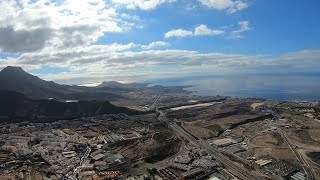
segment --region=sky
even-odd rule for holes
[[[98,83],[102,81],[125,81],[130,82],[164,78],[197,76],[221,74],[235,75],[239,74],[314,73],[320,72],[320,23],[319,0],[283,0],[279,1],[273,0],[80,0],[0,0],[0,69],[9,66],[20,66],[28,72],[47,80],[51,80],[65,84],[81,84]]]

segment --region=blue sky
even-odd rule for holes
[[[194,38],[195,37],[170,39],[172,46],[180,49],[195,50],[201,52],[210,52],[215,51],[223,53],[237,53],[253,55],[281,55],[290,52],[306,49],[318,49],[320,37],[320,26],[315,20],[320,17],[320,12],[318,8],[320,6],[320,2],[315,0],[306,3],[299,0],[285,0],[279,1],[262,0],[258,1],[248,1],[249,7],[241,12],[229,14],[224,11],[214,10],[200,5],[195,1],[189,4],[197,7],[193,10],[187,10],[182,6],[188,6],[188,1],[183,1],[162,6],[152,11],[144,11],[138,10],[134,13],[143,18],[146,23],[144,29],[136,29],[126,34],[113,34],[108,37],[104,38],[102,42],[116,42],[127,43],[131,42],[146,43],[151,42],[155,39],[163,40],[163,35],[170,29],[178,29],[180,28],[190,30],[194,29],[198,25],[205,24],[209,27],[216,28],[223,28],[228,25],[230,30],[237,28],[237,22],[244,21],[250,21],[251,31],[243,34],[243,38],[236,39],[225,36],[221,37],[208,37],[206,36]]]
[[[46,0],[36,1],[6,0],[0,2],[0,37],[0,69],[8,65],[21,66],[29,72],[46,79],[69,84],[93,83],[105,80],[138,81],[148,79],[213,74],[300,72],[319,72],[320,66],[320,25],[317,21],[320,17],[320,2],[316,0],[303,1],[299,0],[192,0],[84,0],[80,2],[75,0]]]

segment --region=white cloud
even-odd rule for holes
[[[211,29],[206,26],[208,25],[201,24],[195,28],[194,32],[182,29],[175,29],[171,30],[166,33],[165,33],[164,37],[166,38],[179,37],[196,36],[215,36],[224,34],[224,31],[215,29]]]
[[[224,33],[224,31],[220,30],[209,29],[207,26],[208,25],[204,25],[202,24],[195,28],[194,35],[197,36],[213,36],[220,35]]]
[[[219,73],[242,72],[254,71],[258,72],[291,71],[318,71],[320,51],[304,51],[291,53],[275,58],[266,58],[241,54],[204,53],[194,51],[173,49],[169,50],[151,50],[160,47],[164,47],[170,45],[165,41],[156,41],[149,44],[138,44],[133,42],[124,44],[115,43],[97,45],[97,40],[102,37],[108,37],[108,33],[125,32],[134,27],[140,27],[136,23],[142,21],[139,16],[125,13],[118,13],[118,9],[109,1],[101,0],[68,0],[64,1],[42,0],[38,1],[20,0],[0,0],[0,52],[7,52],[18,53],[13,57],[8,57],[1,60],[0,68],[10,65],[20,66],[27,70],[38,69],[45,66],[67,68],[68,72],[54,74],[42,75],[41,78],[67,83],[84,83],[115,79],[120,80],[131,80],[143,79],[147,77],[154,78],[161,76],[174,76],[178,74],[188,74],[197,72],[206,73],[210,72]],[[241,21],[237,30],[224,29],[225,31],[213,28],[203,24],[197,26],[194,30],[174,29],[166,33],[163,37],[213,36],[229,34],[234,38],[240,38],[243,33],[252,29],[247,21]],[[118,5],[123,5],[129,8],[137,8],[148,10],[170,1],[153,0],[145,1],[119,1]],[[233,13],[245,8],[247,4],[243,1],[229,1],[232,5],[218,1],[210,1],[216,8]]]
[[[210,8],[213,8],[219,10],[224,10],[228,8],[232,7],[233,3],[233,1],[229,0],[199,0],[202,4]]]
[[[179,37],[183,37],[192,36],[193,34],[193,32],[191,31],[180,29],[174,29],[169,31],[166,33],[165,33],[164,37],[166,38]]]
[[[249,21],[242,21],[237,24],[241,27],[237,30],[233,31],[232,30],[231,37],[232,38],[242,38],[242,33],[248,31],[250,31],[252,29],[249,25]]]
[[[184,9],[188,11],[192,11],[196,9],[197,7],[197,6],[191,3],[190,4],[186,4],[184,7]]]
[[[170,45],[166,42],[161,41],[157,41],[155,42],[151,42],[150,44],[146,45],[144,45],[140,46],[144,49],[153,49],[159,47],[167,46]]]
[[[44,48],[61,49],[77,46],[89,45],[95,42],[106,33],[117,32],[121,32],[131,27],[135,26],[136,17],[129,18],[129,16],[123,17],[117,13],[115,9],[111,7],[103,0],[67,0],[63,1],[45,0],[40,1],[18,0],[4,0],[0,2],[0,52],[10,52],[19,53],[40,50]],[[38,34],[40,38],[34,38]],[[26,43],[31,44],[29,48]]]
[[[210,8],[218,10],[227,10],[229,14],[230,12],[231,14],[242,10],[248,7],[248,4],[245,2],[241,0],[198,0],[201,4]]]
[[[153,9],[162,4],[167,3],[171,3],[177,1],[175,0],[112,0],[112,2],[119,5],[123,5],[126,6],[127,9],[136,9],[138,8],[142,10],[149,10]]]
[[[247,8],[248,6],[248,4],[242,1],[241,1],[237,0],[239,1],[234,1],[233,5],[232,7],[228,9],[228,11],[230,14],[235,13],[242,10]]]
[[[239,54],[203,53],[195,51],[181,50],[150,50],[137,52],[131,51],[135,48],[144,46],[134,43],[126,44],[94,45],[84,47],[76,47],[72,49],[67,49],[56,52],[52,52],[43,50],[41,53],[25,53],[17,58],[9,58],[1,60],[1,67],[12,65],[21,66],[27,70],[40,68],[44,66],[58,67],[67,68],[70,72],[57,74],[49,74],[41,77],[50,80],[57,80],[64,83],[77,83],[81,84],[106,80],[110,80],[110,78],[119,78],[116,80],[130,80],[145,79],[147,76],[155,78],[164,75],[168,75],[175,76],[182,73],[221,73],[221,74],[254,72],[258,73],[271,72],[299,72],[303,71],[307,72],[318,71],[319,64],[320,50],[308,50],[290,53],[274,58],[268,58]],[[153,72],[156,67],[160,71]],[[160,68],[164,66],[167,68]]]

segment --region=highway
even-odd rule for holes
[[[307,176],[306,179],[309,180],[313,180],[315,179],[312,172],[312,168],[310,166],[301,155],[297,149],[295,147],[290,141],[286,135],[283,131],[284,130],[280,130],[280,133],[283,138],[286,142],[297,159],[301,164]]]
[[[153,103],[152,104],[151,106],[150,104],[149,110],[152,110],[156,109],[157,102],[160,100],[162,96],[160,95],[158,95],[155,99]]]
[[[255,176],[254,176],[242,167],[234,163],[227,158],[223,155],[217,150],[210,145],[208,143],[201,139],[199,140],[197,140],[191,135],[182,128],[175,123],[169,123],[168,126],[180,135],[187,139],[190,142],[202,148],[207,150],[213,157],[227,168],[229,169],[232,174],[241,179],[246,180],[258,180],[260,179]]]
[[[237,164],[236,164],[230,160],[221,153],[219,151],[203,140],[201,139],[198,140],[189,133],[174,122],[168,122],[168,120],[164,112],[159,110],[156,108],[157,112],[159,112],[159,114],[158,119],[163,122],[166,122],[169,128],[170,128],[178,134],[186,139],[190,142],[202,148],[207,150],[215,159],[229,169],[231,173],[240,179],[245,180],[258,180],[261,179],[257,177],[252,174],[242,167]]]

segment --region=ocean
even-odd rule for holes
[[[193,86],[185,89],[193,92],[193,94],[207,96],[213,96],[217,95],[239,97],[251,97],[268,99],[273,100],[293,100],[316,101],[320,101],[320,74],[291,74],[263,75],[252,74],[248,75],[239,75],[217,76],[209,76],[189,77],[165,79],[153,81],[149,83],[171,86],[178,85],[188,85]]]

